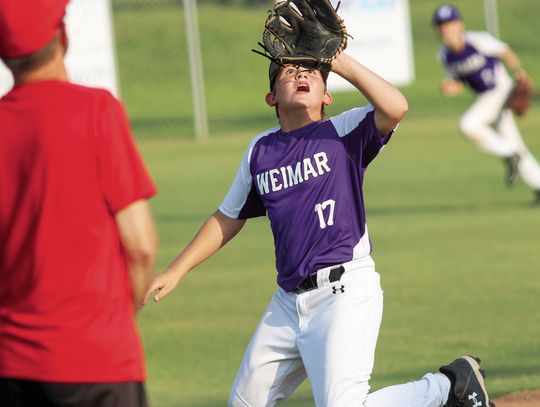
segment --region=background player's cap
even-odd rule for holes
[[[272,61],[270,64],[269,69],[269,77],[270,91],[273,91],[274,84],[280,69],[282,66]],[[329,73],[330,72],[322,71],[321,69],[320,73],[321,72],[324,82],[326,83]]]
[[[68,0],[0,0],[0,58],[20,58],[31,54],[39,50],[50,42],[54,37],[63,23],[63,18]]]
[[[448,4],[443,4],[437,8],[433,14],[433,24],[437,26],[450,21],[461,20],[463,19],[459,11],[455,6]]]

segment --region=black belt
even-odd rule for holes
[[[318,288],[317,277],[318,272],[314,272],[305,279],[299,284],[295,290],[296,293],[300,293],[309,291]],[[334,267],[330,269],[329,276],[329,282],[334,282],[339,281],[341,277],[345,271],[344,265],[340,265]]]

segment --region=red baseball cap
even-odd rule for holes
[[[54,37],[63,23],[63,18],[68,0],[0,0],[0,58],[17,58],[29,55],[37,51],[49,43]]]

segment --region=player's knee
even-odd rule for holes
[[[474,142],[479,141],[480,137],[478,130],[481,124],[477,121],[468,117],[463,117],[459,123],[459,127],[462,134],[467,138]]]

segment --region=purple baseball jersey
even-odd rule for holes
[[[466,84],[477,93],[481,93],[495,88],[495,70],[502,66],[499,60],[500,55],[508,49],[508,45],[500,41],[487,32],[465,32],[465,47],[463,51],[455,53],[445,46],[441,48],[439,56],[442,62],[445,66],[449,75],[453,78],[461,81]]]
[[[219,209],[224,214],[236,220],[268,215],[274,238],[278,285],[287,291],[293,291],[303,279],[320,268],[342,263],[368,255],[371,249],[366,223],[362,187],[365,169],[392,135],[381,136],[375,126],[373,106],[350,110],[328,120],[314,122],[302,128],[287,133],[276,127],[258,135],[249,144],[232,186]]]

